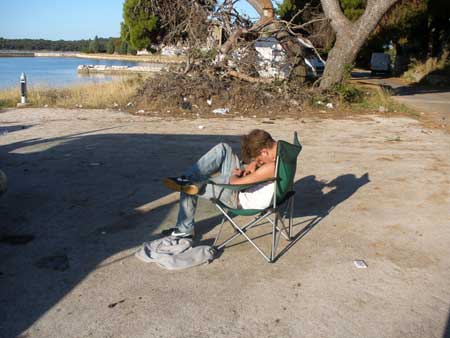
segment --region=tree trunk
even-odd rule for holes
[[[321,89],[327,89],[341,82],[344,78],[348,69],[355,60],[360,47],[355,46],[354,38],[350,32],[343,34],[337,34],[335,44],[328,57],[320,85]]]
[[[321,0],[325,15],[330,21],[333,28],[336,33],[336,41],[329,55],[320,85],[320,89],[328,89],[341,82],[345,75],[347,68],[351,66],[355,60],[361,47],[378,24],[382,17],[393,4],[400,0],[368,0],[365,11],[361,17],[354,23],[350,22],[344,15],[340,7],[338,0]]]

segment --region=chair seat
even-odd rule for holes
[[[239,216],[251,216],[256,215],[263,212],[268,209],[246,209],[236,208],[232,208],[227,205],[216,199],[214,202],[216,204],[227,210],[234,215]]]
[[[219,200],[215,198],[213,202],[219,205],[225,209],[226,209],[234,215],[239,216],[251,216],[259,214],[266,211],[272,207],[270,205],[268,208],[262,209],[250,209],[232,208],[223,203]],[[295,194],[295,191],[289,191],[284,197],[277,205],[280,206],[284,204],[291,197]]]

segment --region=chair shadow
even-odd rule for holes
[[[295,205],[293,217],[304,217],[311,216],[312,218],[293,225],[294,228],[307,222],[292,238],[290,242],[276,256],[275,261],[282,257],[286,252],[305,236],[336,208],[340,204],[352,196],[360,188],[370,182],[368,172],[359,177],[353,174],[347,174],[341,175],[330,181],[319,180],[313,175],[308,176],[301,179],[295,183]]]
[[[296,193],[294,196],[294,206],[293,219],[311,216],[311,217],[293,224],[293,230],[301,226],[300,230],[293,235],[291,241],[276,256],[274,262],[279,259],[291,248],[326,217],[331,213],[334,208],[352,196],[360,188],[370,182],[368,172],[358,177],[353,174],[343,174],[328,182],[323,180],[318,180],[315,175],[306,176],[295,182],[294,189]],[[217,216],[199,221],[196,225],[199,239],[218,225],[222,218],[222,214]],[[212,245],[214,239],[204,239],[197,243],[204,245]],[[270,236],[272,232],[266,232],[251,238],[255,240],[264,237]],[[229,248],[248,242],[245,239],[225,246]],[[259,224],[253,228],[259,227],[270,223],[266,221]]]

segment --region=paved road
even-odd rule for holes
[[[394,93],[393,98],[397,101],[421,113],[427,114],[434,122],[448,127],[450,123],[450,87],[427,87],[411,86],[406,83],[400,78],[376,78],[370,77],[370,72],[364,71],[358,71],[353,74],[354,79],[356,79],[360,82],[380,85],[392,88]]]
[[[397,101],[401,102],[415,109],[423,112],[447,114],[450,114],[450,88],[431,89],[423,88],[400,87],[396,90],[396,94],[394,97]]]

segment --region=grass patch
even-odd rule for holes
[[[390,92],[386,89],[381,87],[377,87],[375,88],[363,88],[365,89],[363,98],[361,102],[355,103],[352,105],[354,109],[363,110],[374,110],[380,113],[405,113],[416,116],[420,116],[417,112],[401,103],[398,102],[393,99]]]
[[[450,72],[450,64],[445,56],[441,58],[428,58],[425,62],[415,61],[411,64],[409,68],[402,76],[402,78],[410,82],[419,83],[426,82],[428,76],[433,74],[437,75],[448,76]],[[446,84],[448,85],[449,82],[447,78]]]
[[[42,107],[46,106],[50,107],[71,108],[100,108],[125,107],[130,100],[136,95],[138,90],[142,85],[144,80],[142,76],[137,76],[101,83],[77,85],[65,88],[53,88],[39,85],[28,89],[28,99],[31,105],[35,107]],[[0,108],[15,107],[20,100],[20,93],[18,88],[8,88],[10,89],[0,90]]]
[[[342,106],[347,106],[351,111],[360,112],[364,111],[368,112],[391,113],[407,113],[415,116],[419,116],[418,113],[406,106],[398,102],[393,99],[389,90],[385,88],[377,86],[372,86],[356,85],[348,83],[338,85],[334,89],[334,95]]]
[[[382,114],[405,114],[412,115],[416,117],[420,117],[420,114],[407,106],[397,101],[391,96],[391,92],[389,88],[384,88],[377,85],[371,85],[348,82],[344,82],[337,85],[332,89],[327,91],[316,91],[310,96],[309,105],[309,109],[323,113],[327,112],[331,115],[339,116],[340,115],[371,114],[375,113]]]

